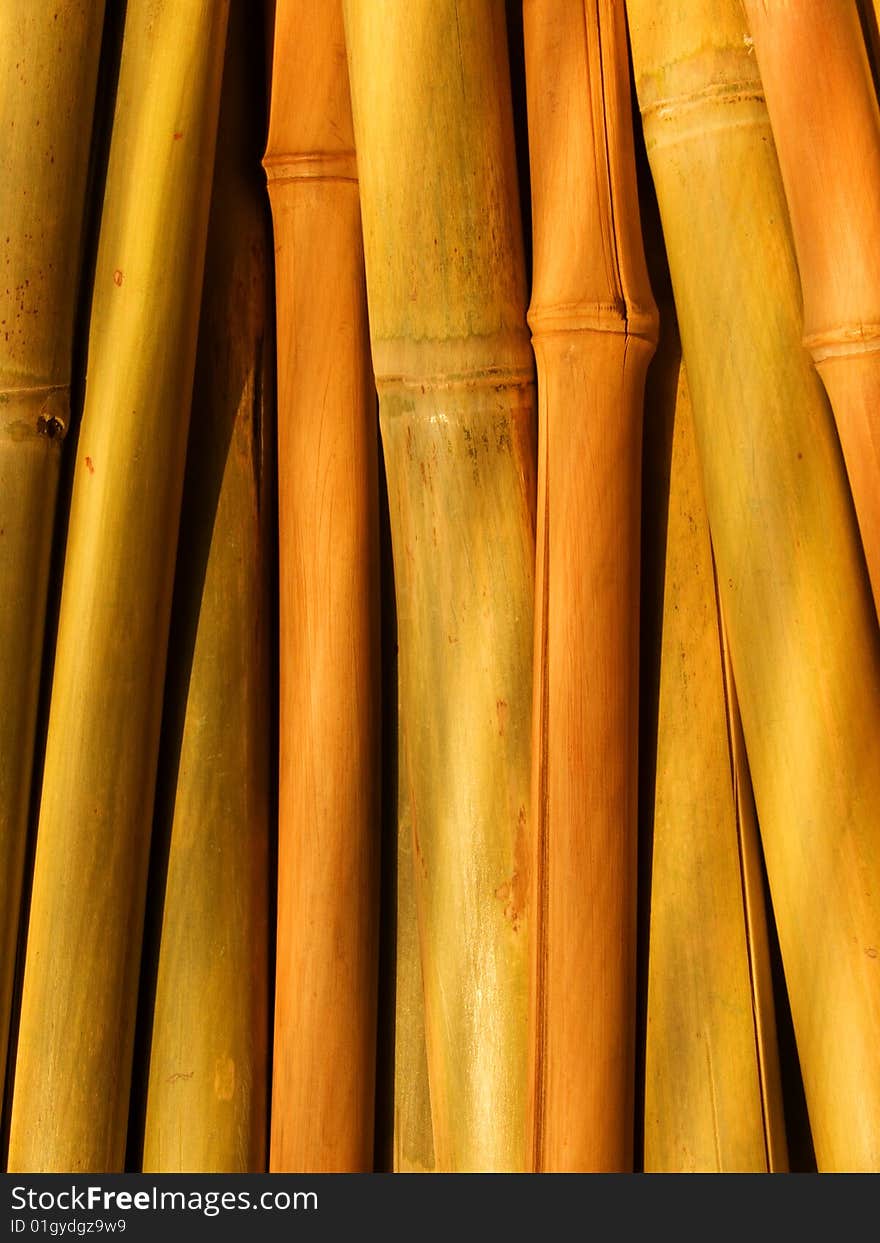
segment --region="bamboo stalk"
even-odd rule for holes
[[[279,891],[271,1157],[272,1170],[360,1171],[372,1169],[378,952],[379,744],[378,475],[374,390],[370,370],[359,207],[340,0],[278,0],[270,129],[265,159],[276,239],[279,360],[280,700]]]
[[[848,487],[830,409],[800,338],[799,287],[780,176],[747,28],[736,0],[629,1],[630,30],[638,94],[663,224],[693,402],[696,436],[725,622],[819,1169],[858,1170],[880,1168],[880,991],[877,987],[877,954],[880,937],[880,844],[876,810],[880,803],[880,644]]]
[[[161,1172],[262,1172],[266,1167],[268,1033],[270,744],[270,566],[274,561],[270,444],[274,438],[271,236],[260,159],[264,120],[262,44],[251,36],[244,0],[233,1],[230,11],[183,502],[160,767],[157,831],[168,843],[167,874],[155,879],[163,911],[149,1065],[143,1168]]]
[[[166,649],[227,13],[226,0],[128,0],[90,325],[86,395],[73,490],[39,821],[8,1156],[10,1170],[114,1171],[124,1159],[134,1020]]]
[[[636,988],[635,981],[640,476],[643,386],[658,331],[642,248],[635,177],[623,0],[528,0],[524,16],[534,247],[534,279],[529,317],[538,368],[539,434],[533,813],[537,837],[534,876],[537,923],[531,998],[531,1127],[534,1165],[541,1170],[627,1170],[632,1168]]]
[[[426,1044],[424,992],[420,952],[413,852],[413,826],[411,810],[408,805],[409,793],[401,780],[399,784],[398,809],[395,1023],[394,1032],[394,1089],[393,1170],[402,1173],[425,1173],[435,1171],[435,1161]]]
[[[528,803],[534,536],[534,461],[532,365],[524,318],[525,296],[503,4],[486,0],[463,5],[450,0],[345,0],[345,16],[358,156],[372,346],[389,491],[398,623],[401,781],[408,788],[425,999],[425,1024],[435,1156],[437,1170],[518,1170],[525,1166],[530,837]]]
[[[4,5],[0,10],[0,132],[3,142],[3,173],[0,179],[0,247],[5,278],[0,284],[0,673],[0,1060],[5,1068],[19,921],[50,556],[63,439],[70,422],[70,386],[74,310],[79,273],[87,170],[104,6],[103,0],[85,4],[40,0],[28,5]]]
[[[745,9],[760,69],[789,210],[804,299],[804,345],[810,351],[832,403],[850,482],[878,614],[880,610],[880,114],[856,6],[827,0],[801,0],[796,4],[746,0]]]
[[[784,1170],[788,1166],[756,817],[717,596],[714,567],[694,441],[693,419],[684,368],[680,367],[674,414],[665,571],[653,832],[646,1060],[644,1168],[649,1172],[756,1172]]]

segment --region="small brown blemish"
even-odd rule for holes
[[[877,959],[878,955],[878,951],[876,947],[870,946],[865,948],[865,953],[868,957],[873,959]]]
[[[424,858],[421,847],[417,826],[413,825],[413,846],[415,859],[424,877],[427,878],[428,872],[427,864]]]
[[[85,465],[88,470],[90,474],[94,474],[94,465],[92,460],[90,456],[85,456]]]
[[[172,1084],[180,1080],[191,1080],[195,1074],[194,1070],[187,1072],[176,1072],[169,1076],[167,1082]]]
[[[510,924],[513,932],[517,932],[524,913],[527,908],[528,892],[528,844],[526,832],[526,814],[524,806],[520,806],[514,848],[514,870],[509,880],[505,881],[494,890],[495,897],[504,904],[504,916]]]
[[[183,136],[183,131],[175,131],[173,134],[173,140],[175,141],[180,140]]]
[[[500,697],[496,702],[496,709],[498,721],[498,730],[499,736],[504,736],[506,723],[508,712],[508,702]]]
[[[113,281],[117,287],[121,286],[123,282],[123,273],[120,269],[116,269],[113,274]]]

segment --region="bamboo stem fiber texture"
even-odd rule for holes
[[[532,1164],[543,1171],[624,1171],[632,1169],[636,988],[635,980],[640,489],[642,406],[645,373],[657,339],[657,322],[642,249],[634,165],[624,10],[621,0],[528,0],[524,7],[534,246],[534,278],[529,318],[538,368],[539,450],[533,813],[537,837],[534,873],[536,916],[530,1035]]]
[[[85,404],[77,450],[40,810],[11,1120],[9,1168],[14,1171],[114,1171],[122,1168],[125,1150],[134,1023],[163,684],[228,6],[223,0],[128,0],[90,323]]]
[[[529,934],[529,756],[533,605],[535,456],[532,363],[525,321],[525,292],[503,4],[489,2],[346,0],[345,17],[360,184],[371,333],[390,506],[399,643],[400,767],[409,797],[425,1000],[427,1053],[435,1156],[438,1171],[521,1170],[526,1167],[527,988]]]
[[[781,180],[760,83],[741,6],[733,0],[629,0],[628,11],[636,83],[664,231],[693,405],[695,432],[725,621],[817,1161],[821,1170],[880,1169],[880,991],[878,987],[880,918],[880,641],[840,446],[824,390],[801,343],[800,291]]]
[[[37,0],[33,3],[0,5],[0,139],[3,145],[3,169],[0,178],[0,530],[0,1018],[0,1067],[5,1067],[16,954],[52,536],[63,441],[70,424],[70,390],[75,300],[79,274],[87,173],[104,1],[86,3]]]
[[[271,1155],[272,1170],[357,1172],[372,1169],[378,965],[379,755],[380,654],[379,649],[378,459],[375,391],[371,376],[358,189],[340,0],[277,0],[270,129],[265,160],[275,230],[279,361],[280,751],[278,924]]]

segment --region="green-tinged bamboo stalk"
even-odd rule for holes
[[[529,0],[524,7],[534,245],[534,279],[529,317],[538,366],[539,438],[533,800],[535,827],[535,961],[531,989],[531,1161],[539,1170],[624,1171],[632,1169],[636,990],[635,980],[638,734],[639,547],[642,402],[645,375],[658,332],[642,247],[635,173],[623,0]]]
[[[73,488],[39,822],[12,1108],[9,1163],[11,1170],[114,1171],[124,1160],[135,1010],[167,641],[227,15],[226,0],[128,0],[90,323],[86,393]]]
[[[370,366],[358,191],[340,0],[277,0],[271,118],[265,161],[275,229],[279,360],[280,750],[278,932],[270,1163],[273,1170],[358,1172],[373,1169],[378,956],[379,764],[380,647],[379,640],[378,453],[374,388]]]
[[[70,421],[71,354],[89,150],[105,0],[38,0],[34,3],[0,5],[0,136],[3,146],[3,170],[0,179],[0,523],[0,995],[0,1075],[5,1066],[18,931],[51,544],[63,439]]]
[[[769,5],[758,0],[744,0],[766,97],[790,215],[804,299],[804,345],[809,349],[831,401],[852,490],[876,606],[880,615],[880,111],[855,4],[831,0],[803,0]]]
[[[675,405],[669,490],[654,799],[643,1166],[647,1172],[757,1172],[786,1169],[786,1147],[757,826],[735,695],[726,656],[706,514],[694,442],[693,420],[684,369],[680,367]],[[666,343],[675,366],[676,342]]]
[[[396,913],[396,965],[394,1051],[393,1170],[402,1173],[420,1173],[433,1172],[435,1165],[425,1029],[425,1012],[414,873],[412,819],[408,805],[409,793],[402,780],[399,784]]]
[[[160,757],[158,834],[168,840],[167,878],[157,875],[155,899],[164,905],[150,1051],[143,1168],[163,1172],[260,1172],[266,1168],[268,1018],[270,749],[270,575],[274,559],[271,444],[274,440],[274,353],[270,227],[260,160],[265,111],[263,40],[250,38],[246,0],[232,0],[222,93],[172,622],[163,744]]]
[[[880,944],[880,642],[843,460],[823,388],[801,343],[799,284],[779,171],[750,39],[738,0],[629,0],[630,30],[638,94],[667,247],[693,404],[697,448],[717,569],[720,601],[730,649],[817,1160],[821,1170],[880,1169],[880,994],[877,957]]]
[[[462,5],[450,0],[345,0],[345,14],[361,195],[372,344],[389,491],[398,625],[401,781],[408,791],[425,997],[426,1046],[437,1170],[520,1170],[526,1166],[527,1000],[530,921],[529,751],[532,644],[535,475],[532,363],[525,323],[525,295],[503,4],[487,0]]]

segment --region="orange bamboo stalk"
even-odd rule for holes
[[[535,967],[532,980],[532,1160],[538,1170],[623,1170],[631,1169],[634,1084],[639,547],[642,401],[646,371],[659,330],[642,250],[635,178],[623,0],[526,0],[524,19],[534,238],[534,280],[529,318],[538,367],[539,473],[533,809],[537,833]]]
[[[790,216],[803,292],[805,345],[809,349],[831,400],[851,485],[876,606],[880,614],[880,114],[856,5],[835,0],[744,0],[765,93]]]
[[[378,621],[378,475],[374,388],[370,369],[359,204],[340,0],[277,0],[271,116],[265,163],[275,228],[278,336],[280,585],[280,761],[278,933],[270,1169],[281,1171],[362,1171],[372,1169],[377,972],[379,626]]]

